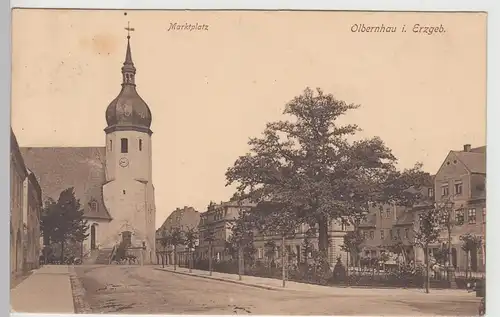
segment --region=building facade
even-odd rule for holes
[[[468,262],[471,271],[485,272],[485,239],[486,217],[486,146],[474,148],[467,144],[459,151],[450,151],[444,160],[434,179],[435,202],[442,204],[449,203],[452,209],[450,217],[452,221],[451,240],[452,249],[451,262],[454,267],[460,271],[465,271]],[[481,238],[483,242],[481,247],[474,251],[467,252],[462,249],[462,242],[459,237],[465,234],[472,234]],[[447,243],[448,235],[445,229],[442,233],[441,240]]]
[[[154,188],[152,181],[152,133],[151,129],[152,115],[148,106],[138,94],[136,84],[136,69],[132,59],[130,37],[127,37],[125,60],[121,69],[121,89],[117,96],[108,106],[105,112],[107,125],[104,130],[103,147],[31,147],[22,149],[27,165],[39,178],[44,200],[49,197],[57,201],[61,192],[70,187],[74,188],[75,195],[84,211],[84,217],[90,225],[88,240],[84,241],[82,253],[85,257],[100,253],[108,254],[112,248],[123,242],[130,247],[141,249],[144,263],[155,263],[155,218],[156,214]]]
[[[486,215],[486,147],[473,148],[469,145],[464,145],[463,150],[449,152],[438,171],[432,178],[434,186],[428,187],[423,187],[421,194],[427,199],[411,208],[396,206],[373,207],[364,222],[360,224],[360,229],[365,238],[363,246],[362,257],[378,257],[384,252],[390,253],[395,245],[404,248],[406,260],[424,263],[424,253],[422,249],[414,246],[414,230],[417,223],[419,213],[426,208],[433,208],[434,203],[441,206],[447,204],[451,209],[450,221],[452,225],[451,234],[451,243],[452,247],[451,264],[459,271],[465,271],[469,260],[468,268],[473,271],[484,272],[485,268],[485,237]],[[481,238],[483,242],[482,246],[475,251],[467,252],[462,249],[462,242],[459,237],[466,234],[472,234]],[[439,249],[447,248],[448,240],[448,232],[444,227],[438,242],[430,246],[430,255],[432,259]]]
[[[311,230],[310,226],[306,224],[301,224],[292,236],[285,239],[285,248],[288,263],[295,264],[303,263],[312,259],[313,253],[317,251],[318,241],[318,237],[317,230]],[[344,222],[336,220],[331,220],[328,227],[329,246],[328,251],[328,261],[332,268],[340,257],[343,264],[348,263],[347,254],[342,248],[344,236],[347,232],[352,230],[352,226],[348,225]],[[256,259],[260,261],[268,262],[272,259],[279,262],[284,251],[282,237],[275,235],[266,235],[256,232],[254,236],[254,245],[257,250]]]
[[[209,258],[209,248],[212,247],[212,255],[215,260],[222,261],[229,259],[230,257],[227,251],[226,244],[231,235],[232,229],[232,224],[239,216],[243,210],[249,210],[255,206],[255,204],[245,201],[240,202],[232,201],[227,202],[222,202],[219,204],[212,202],[208,205],[207,210],[200,215],[199,232],[199,245],[196,251],[198,258],[205,259]]]
[[[41,234],[40,225],[42,210],[42,200],[41,189],[36,178],[36,177],[32,171],[28,170],[28,175],[25,180],[23,186],[24,191],[23,208],[23,224],[24,230],[23,239],[24,265],[25,269],[31,270],[39,267],[39,258],[41,251],[40,238]]]
[[[26,271],[38,268],[40,251],[40,219],[42,206],[41,197],[41,189],[34,174],[27,169],[15,135],[11,128],[10,172],[10,186],[11,190],[10,197],[10,263],[11,277],[15,277]]]

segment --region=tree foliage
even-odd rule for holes
[[[400,173],[395,169],[396,159],[389,148],[378,137],[350,142],[350,139],[361,129],[356,125],[351,124],[341,125],[338,118],[359,106],[338,100],[332,94],[325,94],[320,88],[315,91],[308,88],[301,95],[296,97],[287,104],[284,113],[290,120],[268,123],[261,137],[249,139],[250,153],[239,157],[226,173],[227,185],[236,184],[239,197],[247,197],[258,203],[269,199],[286,204],[285,213],[294,214],[296,220],[313,225],[318,224],[319,246],[320,251],[326,252],[328,245],[328,220],[365,214],[370,204],[393,202],[406,205],[413,202],[415,193],[405,191],[412,186],[418,186],[426,176],[421,170],[421,164],[412,169]]]
[[[359,255],[362,250],[362,246],[365,241],[365,237],[358,231],[349,231],[344,235],[343,240],[343,244],[341,247],[342,250],[350,253],[350,254],[353,258],[355,262],[354,264],[355,266],[359,265]]]
[[[229,223],[231,231],[231,234],[226,244],[226,248],[229,253],[233,258],[237,258],[239,249],[243,247],[243,254],[246,261],[252,260],[255,253],[254,240],[254,232],[255,226],[254,218],[250,211],[245,209],[241,209],[238,218],[234,220]]]
[[[83,217],[84,211],[81,207],[79,199],[75,198],[74,188],[71,187],[61,192],[57,202],[50,198],[46,201],[42,212],[41,223],[41,229],[44,235],[48,238],[49,242],[58,243],[61,245],[61,261],[64,261],[64,246],[69,242],[82,242],[88,237],[88,233],[89,226],[87,222]]]

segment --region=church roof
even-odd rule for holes
[[[57,201],[61,192],[70,187],[74,187],[76,198],[80,200],[81,208],[83,208],[85,217],[91,219],[96,219],[111,220],[111,217],[105,207],[103,201],[102,187],[106,180],[104,167],[105,153],[105,147],[21,147],[21,152],[28,168],[33,171],[37,178],[42,191],[42,197],[44,201],[49,197]]]

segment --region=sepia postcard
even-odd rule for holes
[[[10,217],[10,296],[12,312],[84,314],[327,315],[470,316],[486,314],[486,12],[224,11],[14,9],[12,13],[12,91],[10,169],[11,202]]]

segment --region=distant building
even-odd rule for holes
[[[157,259],[158,263],[161,263],[161,256],[165,256],[166,264],[173,264],[173,247],[169,245],[166,249],[161,242],[164,232],[172,232],[173,229],[177,228],[182,230],[191,229],[197,230],[200,222],[200,213],[192,207],[185,206],[182,208],[178,208],[171,213],[165,220],[161,226],[156,230],[156,241]],[[185,263],[187,259],[187,249],[185,245],[179,245],[177,248],[177,254],[178,258],[177,263]]]
[[[217,204],[212,202],[208,205],[207,210],[200,215],[199,234],[199,245],[197,249],[197,256],[202,259],[208,259],[209,255],[209,246],[212,245],[212,253],[213,259],[222,261],[230,258],[230,257],[226,249],[226,243],[230,237],[232,230],[231,230],[233,221],[238,218],[242,210],[249,210],[255,206],[255,204],[245,201],[240,202],[232,201]]]
[[[26,168],[16,137],[11,128],[10,173],[10,186],[11,190],[10,201],[10,262],[11,277],[12,279],[26,271],[38,268],[40,248],[40,220],[42,205],[40,187],[33,173]]]

